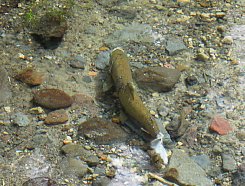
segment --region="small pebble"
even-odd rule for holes
[[[229,133],[229,132],[233,130],[228,121],[223,118],[220,116],[214,116],[212,120],[209,129],[210,127],[210,130],[214,131],[221,135],[225,135]]]
[[[68,116],[65,110],[61,109],[63,110],[57,110],[49,113],[45,119],[45,124],[52,125],[58,124],[62,124],[66,122],[67,120],[68,122]]]
[[[233,38],[230,36],[225,36],[223,40],[222,41],[223,44],[228,44],[229,45],[233,43]]]

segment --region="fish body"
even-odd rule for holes
[[[111,56],[111,75],[117,90],[120,102],[126,114],[135,120],[136,127],[141,129],[151,137],[151,146],[160,156],[163,160],[164,164],[168,163],[167,153],[162,143],[162,139],[163,135],[160,131],[159,127],[155,120],[146,107],[140,97],[134,85],[131,70],[129,63],[129,59],[122,49],[117,48],[112,51]]]

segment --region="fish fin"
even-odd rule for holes
[[[168,159],[167,152],[162,143],[163,134],[160,132],[157,136],[157,138],[151,141],[151,148],[154,149],[157,154],[159,154],[159,155],[163,161],[166,166],[168,163]]]

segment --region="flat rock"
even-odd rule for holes
[[[88,95],[79,93],[80,94],[75,94],[72,96],[73,102],[74,104],[78,105],[83,108],[87,110],[88,111],[90,115],[94,116],[98,115],[99,109],[96,103],[92,97]]]
[[[86,65],[86,61],[84,57],[79,55],[74,58],[76,59],[71,60],[70,65],[71,67],[80,69],[84,69]]]
[[[57,110],[49,113],[45,119],[45,124],[53,125],[56,124],[62,124],[66,122],[67,120],[68,122],[68,115],[65,110],[61,109],[62,110]]]
[[[105,176],[102,176],[100,177],[94,181],[93,182],[92,186],[106,186],[110,185],[111,179]]]
[[[50,109],[59,109],[69,107],[73,102],[71,97],[63,91],[58,89],[43,89],[34,93],[33,99],[34,103],[35,103],[43,107]]]
[[[222,154],[222,167],[224,171],[233,171],[237,169],[236,161],[235,160],[232,156],[233,155],[226,154]]]
[[[68,144],[62,147],[61,150],[67,155],[65,156],[72,157],[80,157],[81,160],[85,161],[88,165],[93,166],[99,164],[99,158],[88,150],[84,149],[84,147],[80,145],[70,143],[72,144]]]
[[[107,66],[109,65],[110,59],[110,52],[108,51],[103,51],[101,52],[97,55],[95,63],[95,67],[102,70],[103,69]]]
[[[210,169],[211,163],[210,159],[207,155],[203,154],[203,155],[192,156],[191,159],[192,159],[201,167],[206,171]]]
[[[100,118],[92,118],[80,124],[78,130],[78,135],[85,137],[93,141],[97,144],[109,144],[117,142],[125,141],[126,140],[128,136],[126,132],[117,124],[107,120]]]
[[[44,75],[36,70],[32,68],[27,68],[23,70],[16,75],[15,78],[16,79],[25,83],[31,86],[36,86],[42,84],[44,80]]]
[[[65,158],[61,163],[60,165],[63,171],[66,175],[70,175],[70,176],[74,175],[78,177],[82,177],[87,173],[88,169],[88,167],[85,162],[81,161],[81,160],[69,157],[70,158]]]
[[[134,72],[134,76],[137,83],[140,88],[148,89],[152,89],[153,91],[162,92],[170,91],[178,81],[180,77],[180,73],[179,71],[175,69],[171,69],[164,67],[149,67],[145,68],[138,69]]]
[[[12,93],[9,88],[9,83],[10,85],[8,78],[8,74],[6,70],[2,68],[0,68],[0,106],[2,106],[12,97]]]
[[[13,124],[14,124],[21,127],[28,126],[30,124],[30,120],[29,120],[28,116],[20,112],[19,112],[17,113],[16,113],[12,116],[11,117],[12,121],[13,119]]]
[[[209,186],[213,185],[210,179],[208,179],[204,170],[189,157],[186,153],[179,149],[174,149],[170,160],[168,168],[168,173],[167,171],[166,176],[168,179],[172,179],[176,181],[181,185],[188,185],[205,186]]]
[[[22,186],[58,186],[58,185],[55,181],[50,179],[51,178],[45,177],[35,177],[37,178],[33,178],[25,182],[24,182]]]
[[[245,184],[245,162],[242,162],[238,168],[238,171],[234,174],[233,175],[233,179],[232,186],[244,186]]]
[[[220,116],[214,116],[210,124],[210,130],[214,131],[221,135],[225,135],[229,133],[229,132],[233,130],[231,126],[228,121],[223,118]]]
[[[182,40],[178,38],[169,38],[166,43],[166,49],[169,54],[170,55],[174,55],[186,49],[187,49],[187,48]]]
[[[152,29],[150,25],[135,23],[125,27],[121,30],[116,31],[108,37],[105,41],[105,43],[113,48],[114,47],[120,46],[126,42],[146,43],[153,43],[154,40],[152,32]]]

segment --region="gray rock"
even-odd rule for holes
[[[35,186],[39,185],[46,186],[58,186],[58,185],[55,181],[50,179],[51,178],[45,177],[36,177],[38,178],[34,178],[30,179],[24,183],[23,184],[22,186]]]
[[[203,155],[192,156],[191,159],[192,159],[201,167],[206,171],[208,171],[210,169],[211,163],[210,159],[207,155],[203,154]]]
[[[166,43],[166,49],[169,55],[174,55],[182,51],[187,49],[187,48],[182,40],[178,38],[169,38]]]
[[[236,162],[234,158],[233,159],[232,155],[228,154],[222,154],[222,167],[224,171],[235,171],[237,168]]]
[[[13,120],[13,124],[15,124],[21,127],[28,126],[30,122],[29,118],[24,114],[19,112],[15,114],[10,118]]]
[[[58,185],[55,181],[50,179],[51,178],[45,177],[36,177],[38,178],[34,178],[27,180],[29,181],[24,182],[22,186],[36,186],[40,185],[45,186],[58,186]]]
[[[91,25],[87,27],[86,27],[84,32],[86,33],[84,34],[91,34],[95,35],[97,32],[97,28],[95,26]]]
[[[92,186],[108,186],[110,183],[110,179],[108,177],[104,176],[98,178],[93,182]]]
[[[74,68],[83,69],[85,68],[86,62],[85,58],[82,56],[79,55],[75,57],[75,59],[70,62],[70,66]]]
[[[130,6],[127,6],[123,7],[115,7],[109,10],[111,11],[108,11],[116,16],[121,17],[125,19],[132,20],[137,16],[137,10],[134,8],[128,7]]]
[[[86,161],[88,165],[93,166],[97,165],[99,163],[99,159],[96,155],[92,154],[89,150],[84,149],[81,145],[75,144],[68,144],[62,147],[62,151],[69,157],[74,157],[79,156],[81,160]]]
[[[241,150],[242,155],[245,156],[245,147],[242,147]]]
[[[61,168],[66,175],[74,175],[78,177],[82,177],[86,174],[88,170],[88,166],[82,161],[74,158],[67,158],[63,160],[60,165]]]
[[[239,167],[237,172],[233,175],[233,179],[232,186],[244,186],[245,184],[245,162],[243,162]]]
[[[151,27],[148,25],[136,23],[134,23],[130,25],[121,30],[116,31],[105,40],[105,43],[112,47],[115,47],[120,46],[126,42],[146,43],[153,43],[154,40]]]
[[[110,121],[100,118],[92,118],[80,124],[78,130],[78,136],[80,136],[84,137],[93,141],[97,144],[109,144],[113,143],[120,142],[127,140],[128,136],[128,134],[118,125]]]
[[[134,72],[134,76],[137,83],[140,88],[146,89],[150,89],[154,91],[161,92],[163,92],[170,91],[178,81],[180,77],[180,73],[179,71],[175,69],[171,69],[164,67],[148,67],[146,68],[138,69]]]
[[[1,68],[0,71],[0,106],[2,106],[12,97],[12,93],[9,88],[9,84],[8,75],[7,71],[5,69]]]
[[[85,83],[91,83],[92,81],[91,77],[89,76],[83,76],[82,79]]]
[[[214,148],[213,146],[212,150],[215,154],[219,154],[223,151],[221,147],[219,146],[221,145],[214,145]]]
[[[179,149],[174,149],[172,154],[168,168],[169,171],[171,170],[173,171],[174,170],[177,176],[173,177],[181,184],[179,185],[190,185],[207,186],[211,186],[212,184],[211,180],[207,178],[205,171],[189,157],[186,153]],[[166,175],[169,175],[171,173],[169,172]],[[173,175],[172,175],[170,176],[175,176]]]
[[[97,3],[103,6],[107,7],[111,7],[119,5],[121,3],[127,1],[125,0],[96,0]]]
[[[30,146],[37,147],[39,147],[45,145],[50,142],[47,134],[35,134],[37,135],[33,136]]]
[[[96,166],[96,168],[94,170],[94,174],[105,175],[106,170],[106,166],[104,165],[98,164],[100,165]]]
[[[95,64],[96,68],[100,69],[104,69],[105,67],[109,65],[110,59],[110,52],[108,51],[104,51],[100,53],[99,53],[96,59]]]

